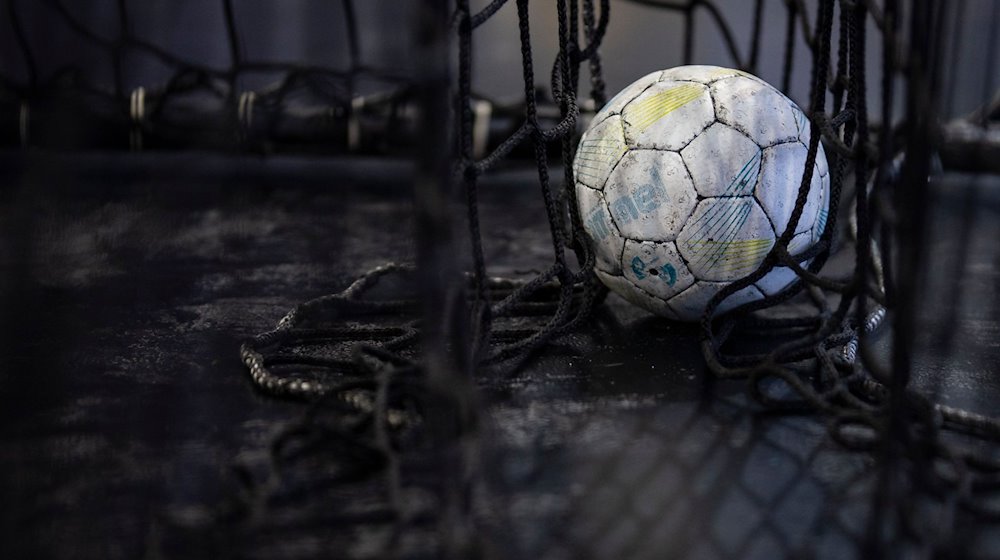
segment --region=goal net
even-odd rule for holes
[[[248,557],[298,557],[336,549],[351,557],[653,557],[661,551],[693,557],[793,556],[798,557],[966,557],[997,529],[1000,420],[987,410],[959,407],[917,378],[916,365],[929,354],[926,309],[964,288],[930,276],[929,229],[942,188],[971,182],[953,171],[996,172],[995,47],[974,64],[961,37],[1000,15],[984,3],[919,0],[690,0],[429,1],[403,7],[362,7],[349,0],[310,10],[330,10],[331,59],[279,61],[250,53],[264,8],[219,0],[220,62],[190,58],[156,39],[156,26],[128,2],[103,2],[107,16],[92,20],[68,2],[10,0],[0,87],[0,145],[13,149],[197,150],[355,158],[362,156],[413,158],[413,262],[386,262],[337,293],[306,300],[239,349],[251,383],[266,395],[303,401],[303,413],[266,443],[266,460],[237,463],[227,499],[200,512],[164,512],[162,532],[151,547],[168,555],[194,547]],[[620,415],[614,407],[512,395],[519,378],[622,344],[617,323],[636,314],[594,277],[595,256],[577,210],[572,161],[584,125],[614,92],[608,79],[626,47],[657,69],[712,60],[762,77],[794,97],[807,114],[811,137],[791,220],[801,217],[820,145],[830,159],[830,210],[818,242],[804,254],[790,255],[791,234],[780,236],[760,267],[723,288],[708,304],[695,331],[653,320],[659,344],[698,348],[690,360],[706,366],[703,398],[634,392],[615,406],[643,408],[644,415]],[[499,180],[529,185],[544,211],[546,238],[531,245],[546,256],[525,273],[491,255],[481,201]],[[39,12],[88,49],[89,62],[62,63],[36,41]],[[787,289],[718,314],[725,299],[783,266],[798,277]],[[618,12],[662,22],[664,45],[636,44],[616,22]],[[377,28],[379,16],[404,25],[374,66],[364,55],[365,30]],[[964,248],[989,225],[973,208],[954,234]],[[781,466],[769,482],[766,466],[744,475],[756,448]],[[513,67],[501,100],[480,89]],[[960,278],[972,257],[963,249],[948,263]],[[947,356],[952,317],[933,331]],[[742,454],[723,442],[740,436],[760,442]],[[734,479],[727,496],[713,495],[715,476]],[[712,385],[745,380],[738,398]],[[676,364],[628,359],[628,365],[669,369]],[[624,381],[643,375],[618,369]],[[796,510],[795,501],[820,504]],[[823,470],[831,452],[837,466]]]

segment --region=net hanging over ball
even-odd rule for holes
[[[596,276],[607,286],[638,306],[668,318],[694,320],[702,316],[707,302],[723,284],[756,271],[780,235],[790,226],[795,232],[788,250],[796,255],[817,242],[825,229],[829,198],[828,164],[820,146],[812,175],[804,218],[798,225],[788,223],[809,144],[808,120],[798,106],[767,84],[744,72],[716,67],[687,66],[647,75],[623,90],[598,113],[582,137],[574,161],[575,187],[584,227],[597,254]],[[796,278],[791,270],[780,266],[756,283],[724,301],[718,313],[780,291]]]
[[[711,462],[716,440],[705,444],[704,463],[656,462],[636,476],[624,452],[601,455],[588,484],[566,482],[589,467],[550,440],[577,437],[595,451],[623,441],[703,436],[670,395],[652,395],[654,427],[601,431],[604,409],[585,409],[597,427],[582,435],[553,420],[542,434],[523,434],[502,424],[519,374],[541,359],[584,360],[566,347],[615,354],[616,314],[655,313],[652,324],[685,341],[679,322],[696,322],[696,343],[710,384],[744,379],[755,430],[781,414],[808,415],[845,452],[867,467],[848,486],[864,514],[829,500],[830,517],[811,525],[810,539],[781,546],[785,557],[823,557],[823,550],[847,551],[837,557],[975,557],[975,538],[997,529],[1000,417],[953,406],[914,381],[922,311],[928,304],[928,226],[937,161],[950,169],[996,172],[995,101],[968,119],[945,121],[941,108],[954,93],[963,25],[977,16],[970,3],[921,0],[753,0],[748,21],[734,21],[723,2],[711,0],[556,0],[428,1],[413,9],[413,72],[402,75],[365,66],[353,1],[341,4],[350,61],[345,69],[259,62],[247,57],[235,17],[240,4],[222,0],[231,61],[227,69],[185,60],[134,33],[122,1],[118,35],[95,34],[60,0],[43,3],[110,60],[114,84],[103,88],[72,67],[45,76],[26,37],[21,3],[11,0],[5,9],[27,78],[0,77],[0,145],[19,148],[76,146],[64,127],[98,132],[89,145],[132,151],[204,149],[261,154],[406,155],[414,160],[414,263],[390,262],[361,275],[343,291],[305,301],[239,348],[251,383],[265,395],[304,401],[305,412],[267,441],[267,460],[236,464],[233,490],[206,514],[167,516],[162,543],[265,558],[272,539],[300,543],[327,532],[323,544],[357,557],[641,557],[670,507],[639,514],[644,482],[670,478],[668,463],[692,478]],[[518,163],[525,165],[548,226],[544,262],[529,273],[499,274],[481,212],[488,182]],[[612,93],[603,76],[616,61],[604,54],[619,10],[627,5],[653,17],[679,19],[680,56],[655,59],[657,70]],[[486,30],[505,21],[517,24],[518,102],[497,103],[474,88]],[[716,557],[744,557],[750,548],[706,530],[692,537],[670,533],[671,552],[706,549]],[[169,72],[165,84],[129,89],[122,76],[123,61],[134,52],[155,58]],[[553,470],[504,462],[504,440],[536,443]],[[673,499],[696,522],[703,513],[696,483]],[[634,483],[588,512],[580,495],[600,496],[618,477]],[[715,37],[729,60],[698,60],[704,37]],[[698,405],[718,416],[732,415],[726,395],[712,394]],[[755,508],[780,509],[750,483],[739,494]],[[277,77],[265,87],[244,88],[246,76],[262,73]],[[765,519],[753,530],[784,536],[785,525]],[[781,61],[781,73],[758,78],[764,58]],[[539,55],[540,36],[555,36],[555,57]],[[784,28],[766,29],[765,9],[781,13]],[[807,97],[791,100],[795,81],[808,81]],[[595,526],[559,523],[591,513]],[[544,415],[545,402],[517,413]],[[824,530],[844,542],[824,545]],[[552,525],[518,524],[518,516]]]
[[[450,310],[430,309],[424,317],[444,322],[428,341],[451,350],[421,361],[412,345],[419,340],[416,329],[360,348],[351,379],[368,379],[365,390],[337,388],[346,378],[322,386],[323,399],[339,397],[380,421],[385,439],[420,416],[404,414],[406,399],[422,400],[469,422],[444,440],[444,461],[456,470],[451,493],[438,494],[445,513],[467,498],[472,482],[458,474],[476,461],[465,440],[475,429],[476,388],[484,371],[504,372],[590,321],[610,287],[636,305],[671,319],[700,319],[702,353],[713,376],[748,379],[750,396],[767,409],[809,411],[828,419],[831,436],[845,446],[878,457],[880,486],[871,493],[873,512],[856,543],[863,555],[879,555],[900,546],[929,552],[953,545],[950,530],[914,532],[904,527],[921,525],[916,506],[936,508],[951,519],[989,515],[970,488],[994,475],[996,461],[951,441],[944,432],[975,432],[986,443],[1000,436],[998,420],[938,404],[908,386],[922,257],[920,232],[936,124],[929,116],[940,91],[942,23],[952,17],[941,4],[820,1],[812,13],[802,2],[784,2],[788,20],[781,85],[790,83],[797,34],[801,33],[811,56],[810,96],[801,108],[752,74],[761,55],[760,2],[755,3],[754,33],[749,54],[737,47],[722,12],[709,2],[644,4],[681,14],[688,30],[683,63],[694,63],[691,42],[694,15],[702,8],[720,29],[737,69],[685,66],[645,76],[606,102],[599,46],[611,24],[611,2],[556,2],[559,52],[551,65],[551,93],[559,116],[542,118],[536,72],[550,67],[532,51],[534,28],[527,1],[492,2],[476,13],[462,0],[446,10],[458,65],[453,85],[454,140],[441,138],[453,172],[442,174],[440,162],[425,169],[440,195],[464,200],[466,233],[435,238],[453,248],[471,243],[471,266],[466,270],[443,266],[452,276],[431,295]],[[549,217],[553,259],[545,272],[526,280],[502,280],[489,276],[478,209],[480,179],[522,148],[535,160],[537,188]],[[474,147],[476,104],[472,84],[475,32],[500,10],[517,10],[524,81],[523,117],[512,133],[483,154]],[[255,349],[336,317],[346,309],[377,309],[378,303],[364,301],[363,289],[390,269],[366,277],[344,294],[307,303],[267,334],[244,346],[244,357],[268,389],[284,395],[306,393],[295,369],[286,377],[274,373]],[[460,556],[481,550],[475,516],[467,512],[459,532]],[[772,333],[771,347],[748,354],[731,350],[732,342],[755,331]],[[885,366],[868,341],[887,318],[891,325],[891,362]],[[589,73],[589,98],[601,109],[582,132],[580,68]],[[869,85],[866,50],[870,41],[882,47],[881,78]],[[822,273],[825,265],[838,252],[854,265],[833,276]],[[428,248],[418,266],[441,271],[440,253]],[[934,471],[940,460],[959,465],[960,478]],[[399,381],[396,372],[415,367],[416,385]],[[428,100],[425,109],[445,119],[440,100]],[[879,88],[881,105],[870,112],[868,92]],[[906,494],[893,482],[904,471],[911,479]],[[897,122],[897,88],[901,88],[905,118]],[[405,480],[405,450],[396,466]],[[839,209],[849,206],[846,233]],[[404,387],[429,387],[434,397]],[[562,169],[562,181],[549,174],[553,167]]]
[[[458,411],[472,408],[483,371],[503,371],[588,322],[610,287],[636,305],[669,318],[700,319],[702,353],[713,376],[748,379],[750,396],[767,409],[809,411],[827,419],[831,436],[849,449],[863,450],[879,459],[879,486],[871,492],[872,513],[856,541],[862,555],[880,555],[898,547],[932,552],[954,545],[952,529],[919,531],[918,507],[931,507],[947,518],[990,516],[969,488],[994,476],[996,461],[951,441],[945,432],[975,432],[984,443],[1000,436],[998,420],[941,405],[909,387],[922,261],[920,229],[937,123],[930,116],[941,90],[942,25],[954,17],[942,4],[819,1],[813,12],[802,2],[777,3],[787,11],[787,40],[782,53],[785,63],[779,82],[787,92],[799,33],[811,56],[810,95],[801,108],[752,74],[761,55],[761,2],[755,2],[754,32],[748,53],[737,46],[723,14],[713,3],[640,2],[682,16],[687,30],[683,64],[693,63],[692,41],[695,16],[702,9],[719,28],[737,69],[686,66],[647,75],[606,102],[599,45],[610,27],[611,2],[556,2],[559,51],[551,67],[551,92],[559,116],[542,119],[536,81],[540,62],[532,49],[533,28],[527,1],[492,2],[476,13],[462,0],[449,13],[457,54],[454,172],[439,192],[464,199],[473,263],[465,276],[456,275],[439,298],[466,311],[455,316],[430,315],[446,321],[436,343],[462,339],[468,350],[438,364],[463,391],[443,390]],[[538,188],[550,220],[553,260],[545,272],[526,281],[503,281],[488,276],[477,205],[480,179],[522,147],[535,159]],[[476,103],[471,87],[475,31],[501,9],[517,9],[524,80],[523,121],[489,153],[479,156],[474,148]],[[891,363],[878,359],[870,341],[887,317],[891,325]],[[584,66],[589,73],[589,99],[601,109],[582,132],[580,79]],[[771,333],[770,347],[749,353],[730,350],[735,340],[759,332]],[[405,361],[397,338],[380,347],[382,369]],[[869,84],[866,51],[873,42],[883,50],[877,82]],[[853,265],[832,276],[822,272],[836,254]],[[957,465],[962,477],[940,474],[932,465],[942,461]],[[870,111],[868,93],[879,89],[881,105]],[[374,416],[399,414],[388,402]],[[561,186],[549,172],[554,166],[563,168]],[[906,492],[892,480],[910,476]],[[439,265],[432,257],[419,265],[433,269]],[[848,228],[839,214],[849,206]],[[394,387],[384,380],[378,392]]]

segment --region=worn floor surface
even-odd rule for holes
[[[252,388],[237,354],[240,339],[271,327],[294,303],[343,288],[359,273],[389,260],[409,260],[412,225],[406,164],[239,160],[211,156],[23,158],[7,154],[0,171],[0,286],[3,332],[0,383],[0,558],[152,558],[175,555],[162,549],[162,511],[224,500],[232,461],[260,450],[277,427],[302,413],[302,404],[269,398]],[[784,558],[815,551],[820,558],[848,558],[860,554],[851,541],[864,532],[873,481],[871,456],[847,451],[830,441],[822,417],[770,414],[748,403],[742,382],[716,383],[705,374],[694,328],[652,318],[611,297],[600,333],[579,333],[512,376],[479,380],[488,406],[484,428],[490,439],[484,468],[505,494],[485,516],[503,528],[502,554],[531,558]],[[945,402],[989,413],[1000,412],[998,253],[999,181],[955,176],[937,189],[924,346],[916,383]],[[512,275],[543,267],[550,256],[543,209],[527,175],[513,173],[488,183],[483,195],[484,229],[494,273]],[[330,526],[319,536],[274,529],[260,549],[235,555],[279,558],[380,557],[390,534]],[[986,525],[962,521],[960,537],[968,557],[1000,555],[999,534]],[[180,539],[181,557],[216,549]],[[964,239],[959,224],[972,218],[980,224]],[[965,270],[956,273],[962,247],[970,248]]]

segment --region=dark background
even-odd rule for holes
[[[319,0],[242,0],[233,4],[237,25],[243,36],[243,55],[247,60],[288,61],[343,69],[350,63],[342,3]],[[613,1],[611,23],[602,53],[609,92],[615,92],[648,72],[681,64],[683,23],[677,13],[617,0]],[[221,2],[201,0],[125,1],[133,33],[183,58],[222,68],[231,64]],[[955,90],[946,97],[945,114],[957,115],[972,111],[990,97],[996,86],[1000,60],[989,55],[998,41],[991,23],[996,4],[990,0],[966,0],[962,3],[965,16],[960,27],[950,31],[954,39],[947,57],[960,63],[947,69],[946,82]],[[62,23],[46,0],[11,0],[21,15],[43,76],[67,64],[78,65],[95,83],[112,84],[112,70],[109,58]],[[483,26],[474,43],[474,88],[479,94],[500,100],[514,100],[521,95],[521,65],[515,6],[511,3]],[[356,2],[362,62],[372,67],[405,74],[414,68],[410,45],[415,3],[410,1]],[[759,76],[779,84],[786,13],[782,1],[765,2]],[[117,3],[107,0],[77,0],[65,3],[68,10],[103,38],[115,38],[119,28]],[[697,10],[694,63],[733,66],[722,39],[706,10]],[[530,3],[536,59],[548,64],[555,56],[557,40],[554,4],[545,0]],[[0,15],[0,73],[24,84],[28,77],[9,24],[9,14]],[[714,1],[728,22],[738,45],[746,52],[752,31],[752,2],[741,0]],[[161,85],[171,71],[144,55],[128,60],[125,81],[128,88]],[[808,93],[809,57],[805,48],[799,48],[790,96],[801,104]],[[876,83],[881,56],[878,42],[870,39],[867,54],[870,83]],[[267,82],[267,76],[248,77],[244,86],[251,89]],[[878,88],[871,88],[869,106],[876,106]],[[472,1],[473,10],[488,4],[485,0]],[[869,26],[869,38],[878,37],[873,25]],[[548,70],[537,75],[544,83]]]
[[[282,558],[331,557],[382,558],[390,538],[378,528],[304,522],[324,503],[366,503],[363,492],[285,504],[224,544],[182,533],[166,520],[178,517],[196,526],[231,490],[234,463],[265,464],[268,439],[302,413],[303,404],[272,398],[254,389],[237,354],[241,339],[271,327],[293,304],[346,287],[360,273],[388,260],[412,260],[412,164],[369,157],[240,157],[199,152],[145,153],[61,153],[11,150],[0,154],[0,300],[2,307],[0,382],[0,558],[146,558],[216,556],[220,547],[236,557]],[[483,470],[493,486],[484,505],[499,557],[595,558],[658,557],[717,558],[861,557],[856,541],[866,530],[877,464],[869,454],[850,452],[829,439],[823,418],[765,412],[745,396],[745,383],[713,381],[702,363],[696,327],[657,320],[611,297],[592,323],[512,375],[480,380],[485,406]],[[996,178],[952,174],[934,183],[929,270],[915,385],[944,402],[987,414],[997,411],[998,272]],[[297,0],[234,2],[245,58],[345,67],[349,64],[341,3]],[[552,255],[532,164],[486,177],[483,192],[484,228],[491,274],[522,276],[548,264]],[[610,93],[649,71],[680,63],[681,22],[676,15],[616,0],[603,56]],[[176,54],[221,68],[231,64],[220,1],[127,2],[133,33]],[[992,1],[970,0],[947,79],[946,114],[962,115],[990,97],[997,81]],[[68,29],[46,1],[15,0],[44,78],[67,63],[79,67],[90,82],[108,87],[113,77],[108,55]],[[409,76],[416,66],[410,46],[414,2],[356,2],[364,64]],[[508,5],[475,36],[475,90],[500,101],[519,99],[521,67],[513,5]],[[995,558],[1000,536],[993,525],[959,521],[953,542],[958,557]],[[784,20],[777,2],[768,2],[760,75],[778,81]],[[544,69],[555,53],[554,5],[540,0],[531,5],[537,61]],[[99,34],[114,38],[119,25],[115,2],[79,0],[66,5]],[[26,71],[4,10],[0,16],[0,74],[23,84]],[[138,54],[126,63],[126,87],[161,85],[172,70]],[[701,12],[695,54],[697,63],[731,65],[714,28]],[[750,1],[719,2],[742,46],[750,36]],[[800,102],[806,94],[808,59],[800,47],[791,96]],[[248,75],[240,85],[249,89],[270,83],[269,75]],[[880,56],[873,33],[867,58],[874,78]],[[406,550],[425,551],[418,538]]]

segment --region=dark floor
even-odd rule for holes
[[[267,397],[253,389],[237,354],[240,339],[271,327],[294,303],[341,289],[360,273],[388,260],[408,260],[411,223],[406,163],[232,160],[215,156],[23,158],[9,154],[0,159],[0,292],[3,309],[3,364],[0,370],[0,558],[161,558],[156,516],[166,508],[193,507],[222,499],[227,468],[236,458],[257,452],[278,426],[300,413],[303,405]],[[785,558],[815,549],[821,559],[859,557],[851,541],[864,532],[873,481],[871,456],[846,451],[828,438],[823,418],[770,414],[749,403],[742,382],[714,382],[706,376],[693,327],[652,318],[611,297],[602,314],[604,326],[581,333],[511,377],[481,380],[488,407],[489,458],[484,466],[508,493],[487,516],[508,528],[507,550],[525,558]],[[998,311],[1000,181],[953,176],[937,188],[925,342],[916,383],[949,403],[988,413],[1000,412]],[[484,188],[483,213],[492,273],[515,276],[544,266],[549,258],[544,212],[527,175],[509,172]],[[380,533],[352,532],[335,541],[301,539],[260,552],[261,557],[380,557]],[[967,556],[1000,556],[1000,532],[987,525],[961,527]],[[966,240],[957,225],[973,216],[979,225]],[[955,275],[960,246],[970,248],[964,271]]]

